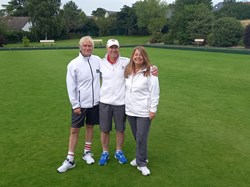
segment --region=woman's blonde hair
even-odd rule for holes
[[[140,46],[136,46],[138,47],[135,47],[130,58],[130,61],[128,65],[126,66],[124,75],[126,79],[127,77],[128,79],[128,76],[134,73],[135,73],[135,64],[133,60],[133,56],[134,56],[136,50],[140,51],[141,54],[143,58],[143,61],[142,68],[147,70],[143,73],[145,77],[150,75],[150,61],[147,53],[144,47]]]

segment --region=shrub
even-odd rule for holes
[[[158,32],[154,32],[156,33],[153,33],[150,39],[150,43],[162,43],[163,41],[163,34]]]
[[[24,47],[28,47],[30,43],[30,41],[25,35],[22,39],[22,43]]]
[[[17,43],[22,41],[22,38],[23,36],[21,31],[8,31],[6,36],[7,38],[7,42],[10,43]]]
[[[211,32],[207,37],[207,44],[210,46],[212,46],[213,40],[213,34]]]
[[[245,48],[250,48],[250,24],[248,25],[247,25],[244,31],[243,41]]]
[[[234,18],[228,18],[230,17],[226,18],[223,18],[219,19],[216,21],[215,22],[212,30],[211,41],[212,46],[225,47],[227,47],[237,45],[237,44],[240,40],[242,38],[243,32],[243,28],[239,21]]]
[[[4,44],[6,44],[6,40],[4,36],[5,35],[0,35],[0,47],[3,47]]]
[[[174,44],[174,38],[171,34],[167,33],[169,34],[164,34],[163,37],[163,43],[166,44]]]

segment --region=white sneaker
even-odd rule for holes
[[[68,160],[69,159],[65,160],[62,164],[57,170],[60,174],[61,173],[65,172],[69,169],[73,168],[77,165],[75,163],[70,161]]]
[[[93,154],[91,152],[87,152],[83,155],[82,159],[86,161],[87,164],[91,164],[95,163],[94,159],[92,158]]]
[[[142,172],[143,175],[145,176],[150,175],[150,171],[146,166],[142,167],[139,167],[138,165],[137,169]]]
[[[131,166],[137,166],[136,159],[135,157],[130,163]],[[148,163],[149,161],[147,158],[146,162]]]
[[[130,163],[131,166],[137,166],[136,159],[137,158],[133,159]]]

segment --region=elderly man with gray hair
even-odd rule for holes
[[[78,141],[78,137],[80,130],[80,128],[86,124],[85,139],[85,143],[84,150],[82,158],[86,161],[87,164],[91,164],[95,162],[92,156],[91,147],[94,129],[92,125],[99,124],[99,104],[100,82],[100,63],[101,59],[97,56],[92,54],[94,47],[94,43],[93,39],[89,36],[85,36],[80,39],[79,43],[79,47],[80,51],[78,57],[74,58],[67,66],[67,72],[66,81],[68,94],[72,109],[72,113],[68,152],[66,159],[62,164],[57,170],[60,173],[66,172],[69,169],[75,167],[74,157],[75,147]]]

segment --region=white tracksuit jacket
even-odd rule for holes
[[[125,106],[126,114],[130,116],[143,117],[149,117],[149,113],[150,111],[156,113],[158,104],[159,102],[159,93],[160,93],[158,77],[150,75],[152,76],[145,77],[142,73],[146,70],[139,70],[135,75],[131,75],[127,78],[125,79],[126,83]]]
[[[89,57],[83,57],[81,53],[79,53],[79,56],[74,59],[68,64],[67,69],[67,73],[66,80],[67,88],[69,99],[73,109],[81,107],[82,108],[91,108],[99,103],[100,83],[100,63],[101,59],[98,56],[92,55]]]
[[[125,81],[124,74],[125,68],[128,64],[129,63],[129,59],[124,57],[120,57],[118,58],[116,63],[112,64],[108,61],[106,57],[101,61],[100,68],[102,79],[102,84],[100,94],[100,102],[107,104],[114,105],[124,105],[125,103]]]

